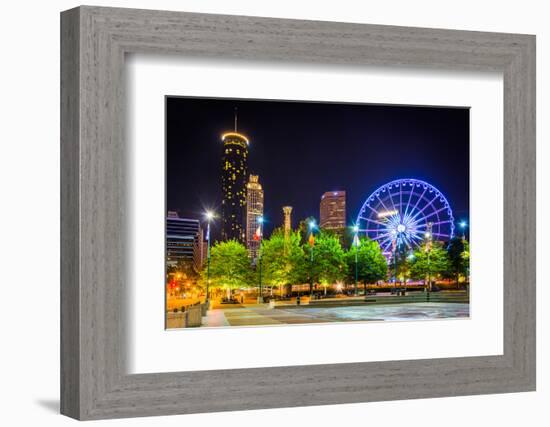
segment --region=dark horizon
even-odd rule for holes
[[[414,178],[426,181],[440,190],[449,201],[456,221],[469,219],[469,108],[307,102],[184,97],[167,96],[166,101],[166,210],[175,210],[183,217],[203,220],[204,210],[210,209],[220,213],[221,197],[221,134],[234,129],[234,108],[238,109],[238,131],[250,138],[248,173],[258,175],[264,190],[265,203],[264,210],[266,236],[283,222],[282,206],[293,205],[293,228],[301,220],[310,216],[319,219],[319,206],[322,194],[328,191],[345,190],[347,195],[346,213],[348,224],[352,224],[366,198],[380,186],[395,179]],[[220,223],[213,222],[213,239],[219,239]]]

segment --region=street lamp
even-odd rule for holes
[[[313,230],[315,229],[316,225],[315,220],[310,220],[308,226],[309,224],[310,236],[309,240],[310,250],[310,296],[314,295],[313,294],[313,285],[314,287],[313,278],[313,253],[314,243]]]
[[[464,220],[460,222],[459,225],[462,231],[463,237],[462,235],[464,241],[465,239],[465,230],[467,226],[468,225],[466,221],[465,222]]]
[[[206,298],[205,302],[206,308],[208,311],[210,302],[209,296],[210,274],[210,260],[211,256],[210,245],[210,222],[214,219],[215,215],[212,211],[206,211],[205,216],[207,223],[207,275],[206,294]]]
[[[428,266],[428,291],[431,291],[432,287],[431,286],[431,272],[430,257],[432,242],[432,232],[431,234],[432,222],[428,223],[428,230],[425,234],[426,242],[427,262]]]
[[[411,252],[408,254],[407,259],[410,262],[414,261],[415,257],[415,256],[411,249]],[[407,289],[407,278],[405,272],[404,274],[404,280],[405,292]]]
[[[353,226],[354,235],[355,257],[355,282],[354,295],[357,296],[358,294],[358,250],[360,242],[359,241],[358,235],[359,227],[356,225]]]
[[[393,251],[394,271],[394,289],[397,290],[397,277],[398,273],[397,258],[397,251],[398,243],[397,236],[393,242]]]
[[[259,216],[257,219],[259,226],[260,233],[259,238],[259,250],[258,254],[259,260],[259,289],[258,304],[263,303],[263,297],[262,274],[262,246],[263,230],[263,226],[264,220],[263,216]]]

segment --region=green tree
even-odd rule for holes
[[[298,224],[297,231],[300,237],[300,241],[301,245],[305,245],[307,242],[309,237],[310,231],[309,225],[311,222],[316,223],[316,219],[312,216],[311,216],[301,220]]]
[[[243,245],[235,240],[230,240],[223,242],[218,242],[211,248],[210,271],[210,279],[212,288],[220,288],[225,289],[229,298],[231,294],[231,290],[250,285],[253,279],[247,250]],[[207,278],[207,265],[202,272],[203,281],[205,282]]]
[[[447,248],[448,255],[449,261],[449,272],[451,276],[455,279],[457,287],[459,286],[459,278],[461,275],[465,277],[467,276],[467,269],[469,266],[469,249],[466,248],[467,244],[466,241],[459,237],[455,237],[451,239]],[[467,257],[463,254],[467,251]]]
[[[432,241],[431,248],[428,252],[424,246],[416,250],[414,254],[414,258],[410,264],[410,273],[412,278],[418,280],[427,280],[429,276],[432,281],[438,275],[447,273],[450,269],[450,265],[447,251],[443,247],[441,243]]]
[[[262,242],[261,252],[262,268],[262,282],[272,286],[278,286],[282,294],[285,285],[291,285],[301,283],[305,280],[305,258],[303,249],[300,244],[300,236],[299,232],[290,232],[288,238],[285,238],[283,230],[275,230],[270,237]]]
[[[340,242],[342,249],[347,250],[350,248],[354,238],[354,232],[352,227],[340,227],[338,228],[334,228],[328,229],[322,228],[321,231],[325,236],[330,235],[338,238]]]
[[[347,227],[340,229],[340,237],[342,245],[342,247],[345,251],[349,250],[352,246],[355,235],[355,230],[354,232],[353,227]]]
[[[342,248],[338,237],[333,235],[322,232],[315,237],[315,241],[312,248],[307,242],[304,246],[304,252],[309,265],[307,267],[310,280],[310,293],[314,291],[311,286],[311,278],[314,283],[319,283],[325,286],[329,285],[341,280],[345,277],[345,254]],[[312,258],[312,251],[313,253],[313,261]]]
[[[358,282],[363,283],[365,291],[367,283],[374,283],[387,277],[388,269],[387,261],[382,252],[378,242],[372,240],[367,237],[362,237],[359,241],[359,246],[353,246],[345,253],[346,273],[346,279],[348,283],[355,283],[355,262],[357,254],[357,270]]]
[[[469,242],[465,239],[463,243],[464,245],[464,249],[461,255],[463,259],[464,265],[464,273],[466,282],[469,282],[470,266],[470,257]]]
[[[410,254],[409,250],[405,244],[402,244],[398,246],[396,251],[393,251],[389,260],[389,276],[395,279],[395,286],[397,286],[398,281],[402,283],[408,278],[410,278],[410,263],[408,258]]]

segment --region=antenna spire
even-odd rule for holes
[[[235,107],[234,110],[234,131],[237,132],[237,124],[238,120],[237,111],[237,107]]]

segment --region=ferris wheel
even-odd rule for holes
[[[445,196],[437,189],[429,183],[415,179],[397,179],[378,188],[367,198],[358,214],[356,221],[357,230],[360,235],[365,235],[379,243],[383,253],[387,256],[397,247],[412,250],[428,237],[432,240],[448,241],[454,236],[454,220],[451,208]]]

